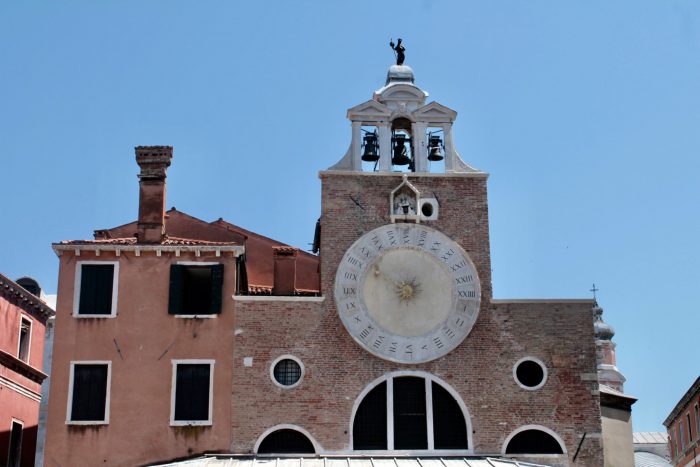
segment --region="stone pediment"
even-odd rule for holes
[[[375,93],[375,98],[381,102],[390,101],[399,101],[423,103],[428,94],[417,87],[415,85],[402,83],[393,83],[382,88]]]
[[[418,109],[413,112],[414,117],[418,120],[425,120],[437,122],[452,122],[456,119],[457,112],[443,105],[434,101]]]
[[[370,100],[351,108],[347,110],[347,118],[352,121],[365,120],[375,121],[378,120],[386,120],[389,116],[391,112],[387,106],[374,100]]]

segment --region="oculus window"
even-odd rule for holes
[[[118,262],[79,262],[76,271],[76,287],[74,311],[74,316],[85,317],[108,317],[116,315],[116,302]]]
[[[545,384],[547,376],[547,370],[543,363],[534,357],[526,357],[516,362],[513,368],[513,375],[518,385],[527,390],[537,390]]]
[[[223,264],[205,264],[201,265],[183,264],[172,264],[170,274],[169,313],[175,315],[214,315],[221,313],[223,277]]]
[[[258,448],[257,454],[314,454],[315,450],[313,444],[309,438],[299,431],[291,429],[281,429],[272,432],[263,439]]]
[[[171,425],[212,425],[212,403],[213,361],[187,360],[173,360],[172,406],[171,411]]]
[[[468,450],[467,423],[463,412],[458,402],[447,389],[437,382],[426,378],[414,376],[398,376],[391,377],[377,385],[368,392],[357,407],[353,423],[353,450]]]
[[[72,362],[71,367],[71,375],[69,395],[69,407],[67,423],[72,424],[108,424],[109,381],[110,377],[110,362]]]
[[[289,389],[297,386],[301,381],[303,374],[303,366],[299,360],[291,356],[286,355],[278,358],[273,364],[271,370],[271,375],[274,382],[283,387]]]

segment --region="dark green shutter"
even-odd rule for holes
[[[212,314],[221,314],[222,298],[222,292],[224,268],[223,264],[211,265],[211,293],[210,300],[211,298],[209,313]]]
[[[169,301],[168,310],[169,314],[179,314],[182,309],[183,287],[183,275],[185,266],[181,265],[173,264],[170,269],[170,278]]]

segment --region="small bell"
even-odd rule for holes
[[[364,151],[361,157],[362,160],[368,162],[375,162],[379,160],[379,157],[377,149],[377,137],[376,133],[372,132],[373,133],[368,133],[364,136],[363,141]]]
[[[407,140],[406,136],[401,134],[397,134],[394,138],[394,144],[393,151],[392,164],[398,166],[409,165],[411,161],[408,155],[407,149],[405,145]]]
[[[441,150],[442,142],[439,136],[429,135],[428,152],[428,160],[433,162],[440,161],[444,159],[444,157]]]

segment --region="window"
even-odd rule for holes
[[[404,451],[425,450],[468,450],[468,430],[464,412],[459,403],[446,387],[430,378],[411,376],[397,375],[377,384],[363,397],[356,410],[353,421],[353,450],[400,450]]]
[[[279,429],[271,433],[264,438],[258,447],[257,454],[314,454],[315,450],[313,444],[309,438],[299,431],[291,429]]]
[[[300,384],[303,374],[303,366],[298,359],[290,355],[284,355],[274,361],[271,367],[271,375],[274,382],[279,386],[289,389],[297,386]]]
[[[563,450],[561,445],[557,439],[551,434],[541,429],[535,428],[526,428],[516,432],[507,442],[505,449],[505,454],[563,454]]]
[[[109,409],[111,366],[111,362],[98,361],[100,362],[71,362],[71,368],[67,424],[107,424],[109,420]]]
[[[7,467],[21,467],[23,423],[13,419],[11,425],[9,449]]]
[[[547,373],[545,365],[539,360],[533,357],[525,357],[518,361],[513,368],[513,375],[518,385],[523,388],[529,390],[535,390],[540,388],[546,383]]]
[[[693,438],[692,434],[690,413],[688,413],[690,412],[686,413],[688,434],[688,440],[689,444],[691,442]]]
[[[213,372],[214,360],[173,360],[173,372],[171,402],[171,425],[212,425]]]
[[[683,422],[684,421],[680,420],[678,428],[678,436],[679,438],[681,451],[685,450],[685,444],[684,431]]]
[[[700,435],[700,413],[698,404],[695,404],[694,407],[695,422],[696,430],[696,436]]]
[[[31,341],[31,320],[27,319],[26,317],[22,316],[20,322],[19,346],[18,347],[18,358],[24,362],[28,362],[29,358],[30,345]]]
[[[74,316],[81,317],[116,317],[118,270],[119,266],[118,262],[98,261],[82,261],[77,264],[76,271],[74,305]]]
[[[181,263],[171,265],[170,282],[169,313],[175,315],[191,316],[220,314],[221,310],[223,277],[223,264],[213,263]]]

